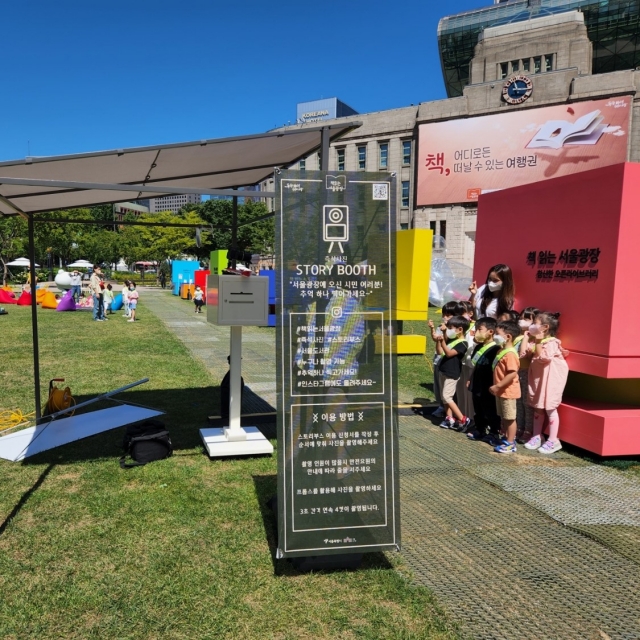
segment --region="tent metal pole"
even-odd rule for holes
[[[321,165],[320,169],[323,171],[328,171],[330,142],[331,136],[329,127],[323,127],[321,131]]]
[[[232,264],[231,268],[235,270],[237,265],[237,262],[235,256],[235,252],[237,248],[237,242],[238,220],[238,196],[233,196],[232,221],[232,248],[234,252],[234,256],[232,260]]]
[[[29,254],[31,281],[30,283],[31,295],[32,329],[33,357],[34,379],[34,390],[35,408],[36,424],[39,424],[42,416],[41,406],[40,373],[37,311],[36,290],[35,248],[34,233],[34,224],[33,215],[28,215],[28,230]]]

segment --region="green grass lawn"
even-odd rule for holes
[[[398,357],[399,396],[402,401],[415,402],[419,404],[428,404],[434,402],[433,383],[433,366],[434,344],[430,336],[430,332],[426,321],[404,321],[403,326],[403,335],[420,335],[427,336],[427,353],[423,355],[404,355]],[[435,318],[435,314],[431,316]]]
[[[150,382],[120,397],[164,410],[176,451],[171,459],[123,472],[118,465],[122,428],[32,457],[22,464],[0,460],[0,637],[4,639],[47,638],[161,638],[336,638],[363,639],[456,638],[456,632],[426,590],[412,585],[398,555],[369,554],[361,571],[298,575],[287,561],[275,561],[275,519],[264,503],[276,490],[276,457],[212,461],[203,454],[198,432],[207,415],[218,412],[216,383],[200,363],[194,361],[181,343],[141,303],[140,323],[128,324],[118,315],[104,323],[92,323],[90,314],[39,311],[43,392],[50,377],[65,377],[78,401],[148,376]],[[30,309],[9,307],[9,315],[0,317],[1,336],[0,409],[33,410]]]

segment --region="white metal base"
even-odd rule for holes
[[[273,454],[274,450],[273,446],[257,428],[249,426],[242,429],[246,435],[245,440],[233,440],[225,438],[225,431],[232,431],[228,428],[210,428],[200,429],[200,435],[210,458],[230,456],[249,455]]]

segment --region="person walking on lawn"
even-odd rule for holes
[[[102,277],[101,279],[102,272],[99,266],[94,265],[92,274],[90,278],[89,287],[93,297],[93,321],[104,321],[104,310],[102,282]]]

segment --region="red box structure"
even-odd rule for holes
[[[209,270],[197,270],[194,274],[194,282],[196,286],[200,286],[203,292],[205,301],[206,301],[206,297],[207,285],[206,281],[207,277],[212,272]]]
[[[559,338],[571,354],[567,360],[571,371],[582,374],[571,379],[560,412],[560,439],[601,455],[640,455],[640,341],[638,335],[640,312],[640,296],[635,282],[640,254],[640,214],[640,164],[625,163],[481,195],[479,199],[474,276],[479,284],[484,282],[489,268],[496,263],[507,263],[513,271],[516,289],[516,308],[533,305],[545,310],[562,312]]]

